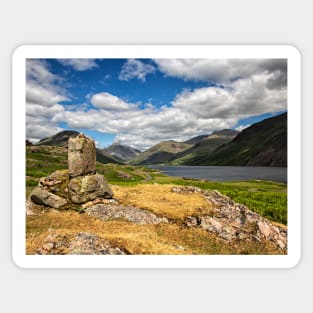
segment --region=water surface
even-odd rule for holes
[[[250,180],[254,179],[261,180],[269,180],[279,182],[287,183],[287,167],[262,167],[240,166],[167,166],[151,165],[150,168],[157,169],[170,176],[182,177],[200,179],[208,180],[213,181],[225,181]]]

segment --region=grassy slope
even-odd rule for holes
[[[203,156],[195,159],[188,164],[193,165],[250,165],[273,166],[287,166],[287,112],[278,116],[262,121],[251,126],[242,131],[236,138],[229,143],[222,146],[213,153],[207,156]]]
[[[151,169],[135,166],[97,163],[97,171],[104,174],[111,184],[117,198],[126,205],[131,204],[148,209],[157,214],[166,216],[175,223],[155,225],[138,225],[122,221],[103,222],[91,217],[72,211],[62,211],[50,210],[44,213],[27,217],[27,253],[33,254],[49,234],[49,228],[53,227],[60,236],[64,234],[72,234],[84,231],[98,234],[102,238],[107,240],[113,244],[124,248],[132,254],[240,254],[257,254],[280,253],[269,245],[240,244],[232,245],[201,229],[186,228],[181,226],[181,221],[185,216],[195,214],[199,208],[209,214],[210,208],[205,206],[200,199],[193,198],[183,199],[182,196],[167,192],[171,185],[191,185],[198,186],[204,189],[215,189],[231,197],[236,201],[245,204],[251,209],[272,220],[283,224],[287,224],[287,188],[286,184],[263,181],[229,182],[224,183],[189,180],[163,175]],[[41,176],[45,176],[55,170],[67,167],[66,149],[58,147],[42,147],[36,152],[30,152],[28,146],[27,151],[27,174],[26,181],[28,194]],[[180,246],[184,246],[184,250],[180,249]]]
[[[233,136],[223,136],[211,135],[203,139],[197,143],[192,147],[176,155],[174,160],[170,163],[173,165],[178,165],[182,164],[186,165],[193,164],[194,160],[205,157],[209,154],[213,152],[215,149],[224,144],[230,141],[235,137]]]
[[[151,164],[158,164],[167,162],[172,159],[175,155],[176,154],[185,150],[191,147],[191,145],[189,144],[176,142],[174,141],[164,141],[152,147],[139,155],[130,162],[133,164],[138,164],[142,165]]]
[[[153,183],[164,184],[189,185],[197,186],[203,189],[215,189],[229,196],[234,200],[247,206],[251,209],[272,220],[280,223],[287,224],[287,184],[265,181],[227,182],[211,182],[171,177],[161,174],[151,169],[139,166],[97,163],[97,171],[105,176],[111,184],[124,185],[130,186],[140,184],[149,184]],[[46,176],[55,170],[67,168],[67,158],[66,149],[61,147],[48,147],[43,146],[39,147],[35,147],[36,152],[31,152],[32,147],[27,147],[26,180],[26,186],[30,188],[37,185],[40,177]]]

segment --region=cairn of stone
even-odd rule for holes
[[[41,178],[37,187],[31,192],[30,199],[33,203],[57,209],[65,209],[78,206],[90,201],[97,199],[112,199],[113,193],[108,183],[103,175],[96,173],[96,150],[94,141],[82,134],[77,135],[79,136],[69,138],[68,147],[68,170],[58,170],[46,177]]]

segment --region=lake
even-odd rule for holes
[[[250,179],[265,180],[269,180],[279,182],[287,183],[287,167],[261,167],[239,166],[166,166],[152,165],[147,167],[159,170],[165,174],[171,176],[191,178],[222,182],[223,181],[252,180]]]

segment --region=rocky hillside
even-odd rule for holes
[[[111,186],[114,193],[114,199],[97,199],[81,204],[80,213],[70,210],[57,210],[27,201],[27,229],[26,244],[27,254],[164,254],[170,255],[181,254],[187,255],[216,254],[287,254],[287,227],[272,223],[246,207],[215,191],[205,191],[193,186],[154,185],[150,184],[130,187]]]
[[[240,132],[232,141],[221,146],[212,153],[208,155],[195,158],[188,164],[193,165],[236,165],[259,166],[287,166],[287,112],[254,124]]]
[[[102,149],[103,152],[108,154],[121,161],[126,162],[132,159],[133,159],[141,153],[142,152],[129,146],[120,144],[119,143],[115,143],[106,148]]]

